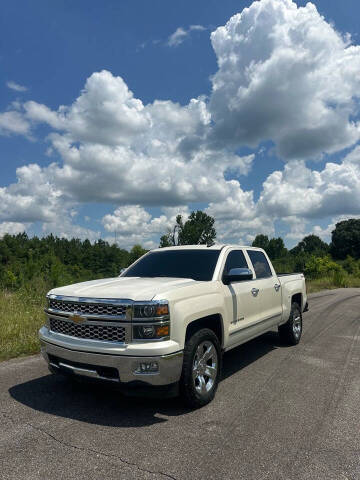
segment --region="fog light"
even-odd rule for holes
[[[136,374],[151,374],[158,373],[159,371],[159,366],[157,362],[151,361],[153,362],[143,362],[139,363],[135,371],[133,372]]]
[[[151,326],[143,326],[142,329],[143,336],[146,338],[151,338],[155,336],[155,328],[152,324]]]

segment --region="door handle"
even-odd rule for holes
[[[274,287],[276,291],[277,292],[278,292],[281,286],[280,284],[275,284]]]
[[[259,289],[257,288],[253,288],[251,291],[252,295],[256,297],[258,295]]]

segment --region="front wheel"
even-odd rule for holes
[[[183,368],[180,383],[181,394],[186,404],[192,408],[198,408],[207,404],[214,398],[218,385],[221,369],[221,350],[218,338],[212,330],[208,329],[201,329],[193,335],[186,343],[184,350]]]
[[[278,330],[280,338],[283,342],[287,344],[294,345],[298,344],[300,340],[302,332],[302,317],[301,310],[299,306],[296,302],[292,302],[291,311],[289,319],[284,325],[279,326]]]

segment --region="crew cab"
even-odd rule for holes
[[[302,330],[302,313],[308,308],[304,274],[277,275],[265,251],[254,247],[223,245],[209,247],[196,245],[155,249],[145,254],[117,277],[80,283],[53,289],[47,294],[46,323],[39,331],[42,352],[51,372],[91,378],[116,384],[127,393],[143,395],[152,392],[170,395],[181,394],[186,404],[192,407],[200,407],[213,399],[220,379],[223,353],[276,327],[283,342],[294,345],[300,341]]]

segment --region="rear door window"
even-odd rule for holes
[[[266,258],[263,252],[254,250],[247,250],[247,252],[253,265],[256,275],[257,279],[271,277],[272,275],[271,269],[269,263]]]

